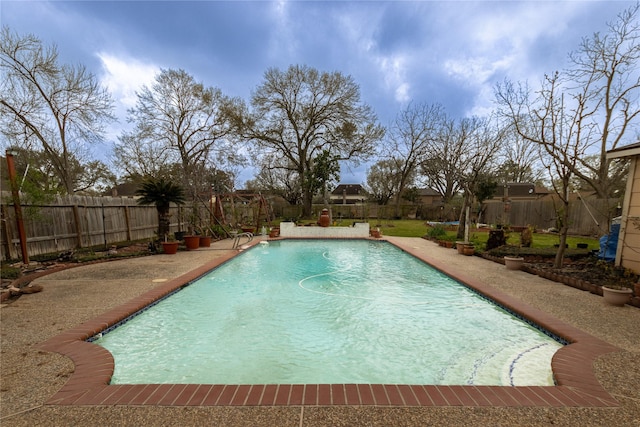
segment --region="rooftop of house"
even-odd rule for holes
[[[640,142],[635,143],[615,148],[607,151],[607,158],[616,158],[640,155]]]
[[[437,196],[441,197],[442,195],[438,192],[437,191],[430,188],[422,188],[417,190],[419,196]]]
[[[337,196],[341,196],[345,195],[350,196],[356,196],[363,195],[364,191],[363,187],[359,184],[340,184],[333,190],[331,194]]]

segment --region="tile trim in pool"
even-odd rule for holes
[[[87,340],[180,288],[237,255],[237,252],[229,253],[178,278],[172,280],[96,318],[50,339],[38,346],[42,350],[60,353],[70,358],[75,363],[75,370],[65,385],[47,401],[47,405],[143,405],[166,406],[317,406],[340,405],[415,406],[582,407],[614,407],[620,405],[597,381],[592,368],[593,361],[599,356],[619,349],[492,288],[474,279],[450,270],[447,266],[426,257],[415,249],[394,241],[394,245],[429,264],[511,312],[531,321],[570,344],[560,349],[553,357],[552,368],[557,385],[524,387],[459,385],[453,386],[381,384],[320,384],[290,385],[286,384],[236,385],[171,384],[109,385],[114,368],[114,359],[107,350]]]

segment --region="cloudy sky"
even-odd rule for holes
[[[270,66],[285,70],[292,64],[308,65],[322,71],[338,71],[352,76],[360,86],[362,99],[373,107],[383,125],[387,125],[408,102],[441,103],[452,117],[487,114],[493,107],[493,84],[506,78],[535,84],[547,73],[564,68],[569,51],[575,50],[583,37],[606,31],[606,23],[613,21],[618,13],[634,3],[626,1],[262,1],[23,1],[1,0],[0,5],[0,23],[21,34],[32,33],[48,44],[56,43],[63,62],[83,64],[110,88],[117,105],[118,124],[111,129],[109,138],[113,141],[126,122],[126,109],[135,104],[135,92],[144,84],[150,84],[160,68],[182,68],[206,85],[220,88],[227,95],[249,99],[252,90],[262,83],[264,73]],[[364,183],[366,166],[353,170],[343,170],[342,182]],[[111,149],[108,145],[97,150],[96,157],[104,158]],[[240,181],[252,176],[248,170]]]

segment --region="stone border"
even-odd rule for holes
[[[557,386],[457,386],[370,384],[239,385],[169,384],[110,385],[115,365],[112,355],[102,347],[86,341],[90,338],[234,257],[236,253],[228,254],[175,279],[171,280],[136,298],[70,330],[51,338],[38,346],[41,350],[60,353],[73,361],[75,370],[65,385],[44,404],[49,405],[139,405],[162,406],[325,406],[330,405],[417,406],[580,407],[616,407],[620,405],[597,381],[592,367],[596,358],[619,349],[491,287],[472,278],[451,270],[449,266],[429,258],[412,247],[395,242],[389,242],[402,250],[420,259],[516,313],[531,320],[570,343],[556,352],[552,360],[552,369]],[[250,246],[258,244],[255,240]]]

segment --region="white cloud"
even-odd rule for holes
[[[573,2],[537,3],[519,3],[500,8],[483,9],[479,7],[472,9],[467,14],[456,17],[465,29],[463,38],[455,36],[449,40],[449,53],[444,55],[442,63],[443,72],[462,85],[472,89],[476,93],[474,105],[469,113],[477,114],[490,111],[495,80],[505,76],[511,79],[524,81],[537,79],[549,64],[538,61],[544,54],[537,45],[541,40],[562,37],[569,29],[567,24],[578,13],[580,5]],[[561,64],[555,64],[553,68],[560,68]]]
[[[115,102],[115,109],[114,113],[117,121],[109,125],[106,130],[106,140],[112,142],[116,141],[118,137],[127,126],[126,121],[127,109],[134,107],[137,101],[136,91],[139,91],[143,85],[149,85],[153,82],[156,75],[160,71],[160,67],[154,64],[143,63],[139,61],[116,56],[102,52],[97,54],[102,63],[102,71],[99,77],[100,83],[109,90]],[[100,157],[105,157],[103,153]]]
[[[390,57],[388,56],[376,55],[373,60],[378,64],[379,70],[383,77],[386,87],[394,92],[394,98],[399,104],[404,104],[410,101],[409,91],[410,89],[410,85],[406,78],[406,68],[405,61],[402,55],[398,54]]]
[[[375,36],[379,23],[384,17],[383,8],[365,13],[360,9],[356,9],[350,13],[344,13],[336,16],[337,24],[336,28],[340,28],[343,32],[346,42],[361,59],[371,64],[380,76],[386,91],[393,94],[394,100],[403,105],[411,100],[409,93],[411,86],[407,78],[407,62],[405,54],[401,51],[396,51],[390,54],[384,54],[380,52]]]
[[[274,58],[280,58],[284,55],[290,58],[295,57],[299,44],[298,40],[295,35],[297,26],[297,22],[290,19],[290,4],[285,0],[281,0],[274,3],[272,7],[272,21],[273,19],[272,34],[269,43],[269,57]]]
[[[155,77],[160,71],[160,67],[154,64],[143,63],[136,60],[128,59],[105,53],[98,53],[97,55],[102,62],[103,72],[100,78],[102,84],[108,88],[118,105],[117,109],[125,109],[134,107],[137,100],[136,93],[144,85],[150,85],[153,81]]]

